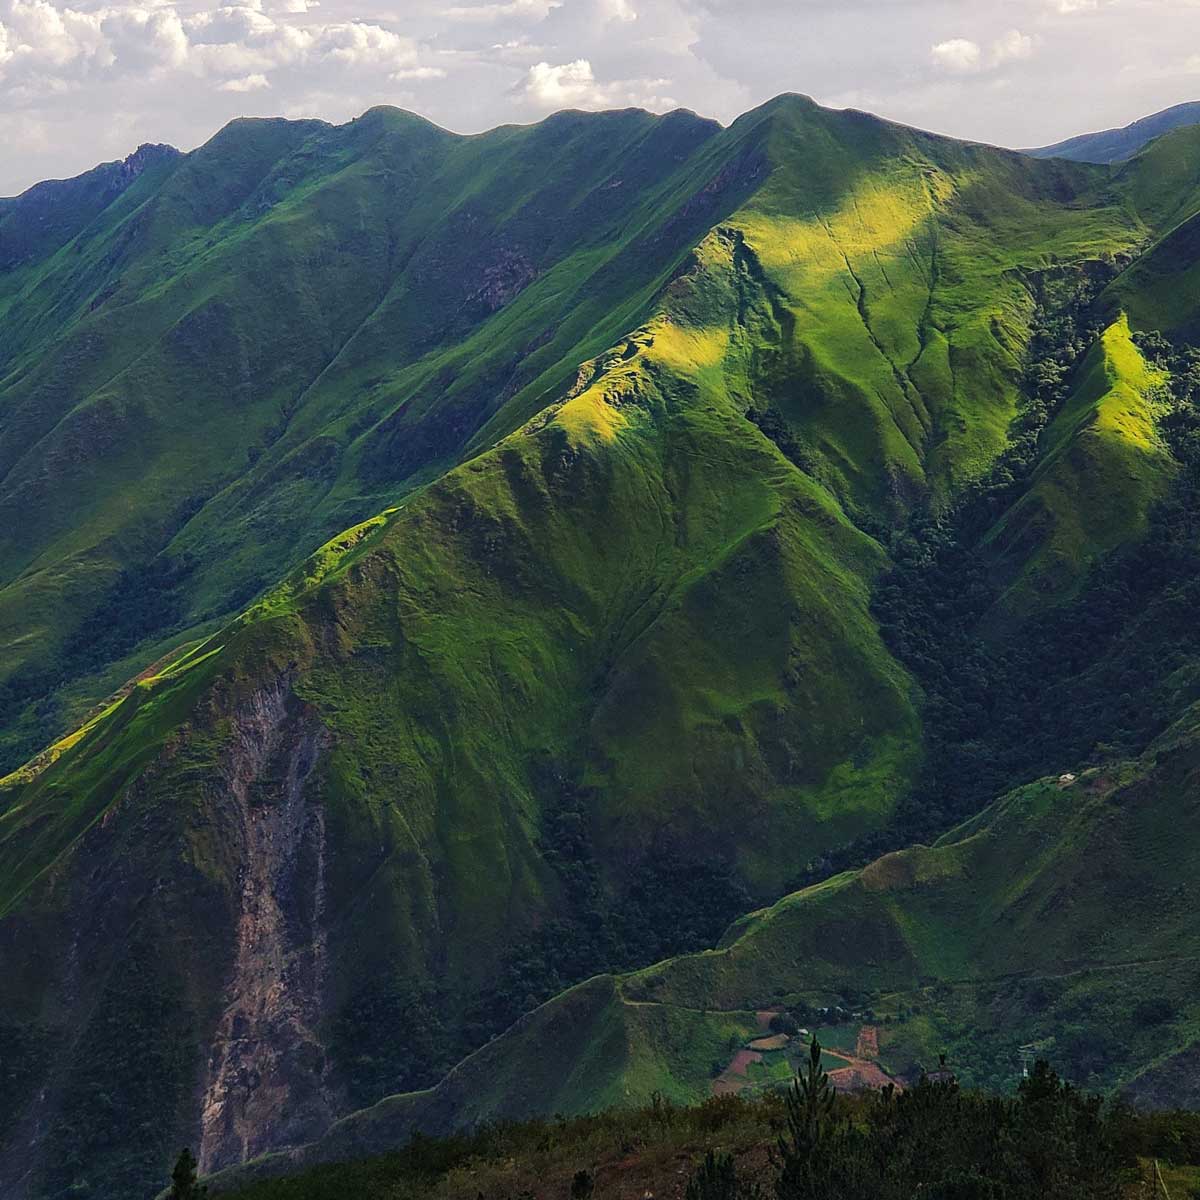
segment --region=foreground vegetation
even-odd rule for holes
[[[216,1194],[235,1200],[434,1200],[578,1200],[652,1196],[705,1200],[906,1200],[918,1195],[946,1200],[1113,1200],[1142,1194],[1155,1162],[1178,1183],[1200,1182],[1200,1113],[1143,1114],[1074,1089],[1040,1062],[1009,1098],[964,1090],[950,1077],[925,1078],[908,1091],[836,1096],[820,1064],[820,1047],[815,1041],[807,1068],[786,1094],[776,1091],[753,1100],[724,1095],[687,1108],[656,1099],[647,1107],[575,1118],[488,1125],[472,1133],[440,1138],[416,1137],[403,1149],[368,1160],[334,1164]],[[172,1196],[193,1195],[177,1183]]]

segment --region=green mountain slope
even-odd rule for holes
[[[376,511],[453,458],[501,406],[532,412],[547,388],[564,388],[580,364],[628,326],[696,238],[744,193],[756,163],[705,159],[699,152],[718,127],[682,112],[662,119],[629,111],[586,121],[568,114],[536,126],[462,140],[395,110],[376,110],[338,130],[313,122],[237,122],[200,150],[145,172],[65,245],[26,256],[0,276],[0,307],[5,329],[0,357],[0,613],[9,768],[164,647],[161,639],[235,612],[312,547]]]
[[[335,1119],[391,1093],[422,1088],[553,993],[594,975],[709,946],[733,916],[788,892],[828,861],[901,840],[941,811],[931,789],[949,787],[937,738],[975,653],[936,664],[879,611],[879,581],[894,576],[921,521],[938,521],[986,485],[1000,509],[963,546],[997,593],[970,636],[1032,641],[1054,602],[1087,598],[1108,554],[1150,537],[1180,474],[1158,391],[1165,368],[1142,354],[1136,273],[1196,209],[1194,171],[1161,179],[1154,148],[1119,173],[969,146],[784,96],[723,129],[687,114],[561,114],[537,126],[460,139],[388,109],[335,129],[318,123],[238,122],[201,150],[144,172],[70,240],[5,272],[0,507],[31,514],[0,547],[10,749],[43,733],[44,753],[0,782],[0,1048],[9,1071],[0,1144],[0,1191],[18,1196],[137,1194],[186,1139],[209,1171],[319,1134]],[[622,984],[603,979],[576,991],[579,1065],[554,1085],[530,1067],[536,1019],[478,1052],[519,1104],[590,1104],[659,1085],[688,1096],[748,1013],[696,1021],[646,993],[645,1031],[630,1034]],[[1049,400],[1030,393],[1028,362],[1051,307],[1060,386]],[[998,712],[1004,786],[1032,778],[1035,758]],[[446,1121],[497,1111],[496,1090],[435,1091]],[[940,949],[896,968],[894,992],[963,963]],[[1129,739],[1138,754],[1186,689],[1174,679]],[[1071,668],[1119,675],[1131,661],[1107,643]],[[1100,297],[1059,302],[1053,280],[1112,280]],[[57,743],[53,734],[123,677],[140,676]],[[1015,432],[1038,409],[1025,474],[1008,469]],[[1082,742],[1083,755],[1124,716],[1105,712]],[[1034,722],[1062,708],[1050,692],[1025,701]],[[945,626],[956,604],[937,591],[925,616]]]
[[[1166,490],[1174,467],[1169,450],[1157,433],[1155,389],[1162,382],[1132,342],[1127,318],[1123,314],[1092,346],[1077,368],[1070,396],[1042,436],[1038,466],[1023,497],[1001,518],[990,536],[1001,558],[1014,551],[1021,568],[1008,599],[1011,605],[1041,604],[1077,589],[1088,565],[1143,535],[1148,509]],[[1123,481],[1120,490],[1112,487],[1114,478]]]
[[[237,122],[192,156],[144,155],[123,191],[86,176],[41,200],[38,188],[19,201],[0,228],[0,412],[0,641],[6,648],[0,690],[0,746],[8,769],[80,720],[89,707],[176,642],[233,614],[306,552],[522,422],[564,390],[580,365],[636,326],[683,255],[751,193],[761,191],[755,229],[781,255],[807,261],[782,287],[805,292],[804,306],[842,324],[802,366],[827,404],[862,409],[862,424],[811,414],[839,484],[878,501],[883,476],[918,478],[928,453],[937,480],[979,471],[1005,435],[1025,291],[979,248],[1009,241],[1025,262],[1128,244],[1138,236],[1139,219],[1106,206],[1098,223],[1058,206],[1089,177],[931,139],[864,117],[827,114],[795,99],[748,116],[727,131],[687,114],[560,115],[538,126],[458,139],[406,114],[380,108],[337,130],[315,122]],[[968,220],[940,223],[936,255],[927,214],[955,195]],[[845,478],[879,438],[884,470]],[[776,229],[772,189],[786,193],[781,214],[827,218]],[[959,358],[983,392],[964,400],[951,375]],[[25,230],[35,217],[49,233],[31,243]],[[931,301],[932,269],[949,272]],[[985,288],[995,311],[977,307]]]
[[[49,181],[34,186],[18,197],[0,200],[0,243],[3,269],[7,272],[50,257],[89,226],[148,170],[156,175],[171,168],[179,153],[167,145],[144,145],[123,161],[104,164],[74,179]]]

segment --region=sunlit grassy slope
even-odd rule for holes
[[[920,503],[947,504],[1001,452],[1017,407],[1037,274],[1137,250],[1176,212],[1131,163],[1128,176],[968,146],[785,96],[722,129],[687,114],[561,114],[537,126],[460,139],[390,109],[348,124],[238,122],[197,153],[145,170],[74,237],[13,264],[1,277],[0,512],[31,516],[1,524],[0,638],[8,649],[10,748],[34,731],[51,750],[0,784],[0,956],[0,1051],[12,1065],[0,1178],[51,1195],[92,1174],[102,1197],[144,1187],[180,1139],[196,1139],[207,1167],[310,1136],[347,1109],[348,1079],[373,1061],[437,1063],[435,1033],[471,1027],[510,956],[567,910],[581,923],[628,894],[667,857],[724,867],[757,904],[776,899],[811,860],[885,827],[922,770],[921,695],[883,643],[869,606],[887,535]],[[1039,571],[1040,546],[1097,554],[1129,534],[1171,464],[1156,453],[1146,369],[1117,317],[1049,436],[1041,502],[1050,514],[1030,566],[1012,549],[1014,578]],[[613,982],[583,988],[570,1092],[577,1106],[658,1087],[688,1097],[776,962],[764,932],[759,976],[719,994],[734,1014],[701,1020]],[[1111,521],[1064,472],[1091,438],[1103,444]],[[146,677],[62,742],[69,715],[136,673]],[[866,892],[848,876],[797,902],[808,908]],[[957,969],[953,940],[925,953],[917,975]],[[499,1091],[453,1093],[463,1112],[493,1112]],[[235,1095],[221,1089],[242,1054],[259,1083]],[[586,905],[562,840],[596,872]],[[520,1091],[532,1104],[567,1095],[565,1083]],[[844,970],[863,945],[847,916]],[[511,1080],[531,1067],[521,1056],[492,1068]],[[43,695],[61,675],[71,681],[57,709]],[[684,989],[693,959],[669,972]]]
[[[481,138],[457,139],[407,114],[381,108],[337,130],[315,122],[237,122],[193,154],[145,171],[66,246],[0,273],[0,531],[0,625],[5,677],[15,686],[5,722],[24,721],[21,746],[68,721],[89,692],[67,694],[62,705],[22,709],[56,684],[100,671],[92,697],[137,645],[237,609],[301,555],[447,463],[498,406],[566,386],[580,361],[604,347],[629,323],[690,245],[747,188],[754,164],[713,181],[717,167],[700,153],[717,127],[683,113],[660,119],[632,111],[588,119],[566,114],[530,129],[505,129]]]
[[[1163,494],[1174,468],[1168,450],[1156,433],[1156,376],[1131,340],[1128,320],[1123,316],[1105,331],[1076,370],[1070,397],[1043,437],[1041,460],[1027,491],[990,535],[1001,556],[1014,564],[1018,573],[1007,600],[1011,607],[1026,610],[1073,593],[1085,576],[1087,567],[1120,545],[1131,543],[1143,532],[1148,507]]]

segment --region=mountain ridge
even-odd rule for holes
[[[1200,102],[1192,101],[1178,104],[1132,122],[1126,126],[1093,133],[1077,135],[1052,145],[1021,151],[1034,157],[1045,158],[1057,157],[1077,161],[1104,164],[1124,162],[1136,155],[1151,141],[1176,129],[1192,126],[1200,123]]]
[[[0,281],[0,312],[32,308],[5,348],[0,435],[9,501],[91,474],[115,495],[23,530],[10,614],[29,620],[33,580],[72,614],[106,567],[81,538],[116,558],[103,603],[61,639],[72,672],[87,653],[159,668],[0,792],[0,948],[19,968],[5,984],[0,1043],[13,1067],[0,1179],[13,1194],[49,1195],[91,1177],[98,1197],[147,1188],[180,1137],[197,1144],[206,1171],[319,1135],[329,1123],[407,1082],[424,1084],[555,992],[617,964],[638,967],[716,943],[731,918],[787,893],[812,864],[908,836],[954,788],[933,728],[953,709],[904,610],[880,611],[880,586],[931,598],[931,617],[956,616],[921,516],[944,523],[979,492],[996,509],[961,547],[1001,590],[979,620],[989,634],[1030,639],[1058,606],[1087,601],[1107,560],[1158,535],[1185,476],[1160,389],[1177,374],[1146,336],[1191,320],[1188,304],[1159,297],[1152,326],[1137,268],[1199,209],[1186,135],[1113,173],[965,144],[787,97],[721,131],[698,119],[597,113],[456,141],[386,114],[349,126],[242,125],[160,183],[143,175],[76,255]],[[588,1103],[624,1088],[588,1049],[621,1038],[608,991],[571,1084]],[[179,471],[200,411],[213,459],[211,496]],[[731,1030],[719,1020],[688,1032],[708,1061],[682,1055],[690,1095]],[[24,465],[14,432],[53,404],[66,411]],[[642,1087],[675,1078],[652,1054],[628,1060]],[[1161,717],[1188,689],[1186,661],[1162,682]],[[1021,504],[1022,522],[997,555],[985,536]],[[1092,731],[1138,740],[1121,710]],[[1120,644],[1098,665],[1120,680],[1132,670]],[[41,683],[16,702],[42,730]],[[63,343],[38,342],[37,314],[59,322]],[[1063,708],[1017,682],[1033,713]],[[1095,506],[1079,478],[1103,485],[1112,510]],[[8,626],[11,644],[30,646],[36,629]],[[138,454],[120,459],[122,437],[138,428]],[[972,644],[945,672],[971,674]],[[129,1033],[147,1052],[130,1075]]]

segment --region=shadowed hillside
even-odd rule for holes
[[[1092,1086],[1114,1087],[1148,1107],[1195,1106],[1199,1098],[1186,1078],[1200,1026],[1194,991],[1197,955],[1189,865],[1195,854],[1194,829],[1198,753],[1194,714],[1152,747],[1144,760],[1087,771],[1068,786],[1046,779],[1011,794],[932,845],[899,852],[791,896],[734,924],[714,951],[678,958],[624,977],[598,977],[546,1005],[459,1067],[430,1092],[392,1098],[336,1124],[318,1143],[217,1178],[222,1188],[321,1162],[362,1157],[404,1144],[415,1131],[439,1133],[467,1123],[553,1112],[584,1113],[661,1094],[678,1103],[697,1103],[713,1093],[712,1059],[722,1062],[756,1036],[755,1011],[813,1013],[824,1007],[868,1008],[878,1044],[874,1059],[896,1078],[911,1080],[946,1052],[963,1083],[1005,1090],[1020,1076],[1019,1046],[1031,1045]],[[773,1078],[763,1073],[746,1079],[747,1094]],[[822,1032],[837,1042],[848,1035],[836,1029]]]

